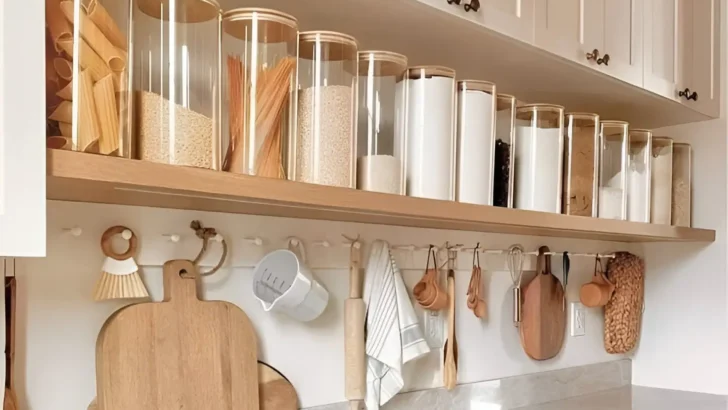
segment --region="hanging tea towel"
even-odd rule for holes
[[[367,382],[366,405],[369,410],[377,410],[399,392],[404,386],[402,371],[404,364],[430,352],[430,348],[425,340],[402,277],[394,261],[387,243],[383,241],[375,241],[372,245],[366,270],[365,288],[363,298],[367,306],[366,327]]]

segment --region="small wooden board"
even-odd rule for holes
[[[548,247],[541,247],[537,267],[536,277],[527,284],[523,291],[523,318],[520,328],[521,343],[524,350],[531,359],[538,360],[547,360],[556,356],[562,348],[565,336],[566,324],[566,315],[564,299],[564,290],[559,280],[551,273],[550,262],[550,256],[541,254],[548,251]]]
[[[297,394],[293,386],[285,377],[272,367],[259,361],[258,366],[260,404],[260,410],[298,410],[298,405]]]
[[[114,313],[105,323],[98,337],[96,354],[98,403],[100,408],[118,410],[177,410],[182,409],[259,410],[257,358],[257,346],[254,331],[246,314],[233,304],[219,301],[200,301],[197,296],[197,271],[191,261],[175,260],[164,264],[164,301],[160,303],[144,303],[128,306]]]

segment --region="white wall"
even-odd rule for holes
[[[675,141],[691,143],[693,150],[693,226],[716,229],[716,241],[711,244],[653,244],[644,246],[644,254],[647,265],[646,296],[646,310],[643,317],[642,338],[633,363],[633,382],[638,385],[728,395],[728,289],[726,252],[728,172],[726,139],[728,132],[726,98],[726,34],[726,16],[728,8],[722,3],[722,45],[723,61],[721,74],[722,84],[722,119],[655,130],[657,135],[674,137]]]
[[[198,218],[206,225],[217,227],[233,243],[229,265],[237,267],[225,270],[205,280],[205,298],[233,301],[250,316],[259,339],[259,357],[277,368],[293,382],[303,407],[343,401],[343,300],[348,296],[348,250],[340,247],[326,249],[310,246],[313,241],[325,239],[336,245],[342,242],[341,234],[360,235],[365,242],[380,238],[395,244],[441,244],[448,241],[501,249],[519,241],[531,251],[544,244],[555,250],[601,252],[631,249],[633,245],[602,242],[414,229],[368,225],[130,207],[49,202],[48,258],[22,260],[18,268],[18,346],[16,370],[21,404],[28,410],[83,410],[95,394],[94,354],[96,337],[103,322],[121,303],[94,303],[90,297],[103,260],[99,245],[100,234],[109,226],[123,223],[135,230],[142,241],[138,262],[143,265],[144,277],[155,300],[159,300],[162,293],[160,267],[165,260],[176,258],[194,258],[200,244],[188,227],[190,220]],[[517,331],[512,324],[509,275],[504,270],[504,259],[498,256],[483,258],[489,316],[488,321],[478,322],[464,304],[469,276],[470,256],[461,254],[457,283],[457,320],[460,357],[459,382],[465,383],[620,359],[605,353],[603,348],[602,315],[597,309],[587,312],[587,336],[575,338],[567,337],[564,349],[556,359],[543,362],[530,361],[521,350]],[[308,243],[307,252],[310,266],[336,269],[317,269],[316,274],[332,294],[330,304],[323,316],[310,324],[300,324],[286,318],[265,313],[255,300],[250,289],[251,272],[243,266],[254,264],[266,251],[283,246],[289,235],[298,236]],[[410,371],[409,383],[413,389],[440,385],[439,354],[432,354]],[[397,258],[409,287],[420,278],[427,252],[400,252]],[[569,300],[578,300],[578,287],[592,277],[593,261],[573,258],[568,290]],[[260,236],[268,240],[262,249],[241,240],[247,236]],[[65,234],[61,230],[78,225],[85,231],[79,239]],[[179,233],[184,235],[180,244],[172,244],[163,237],[164,233]],[[553,260],[554,273],[561,277],[560,257]],[[211,265],[216,254],[203,263]]]

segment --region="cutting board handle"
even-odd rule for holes
[[[190,260],[172,260],[165,263],[163,268],[164,286],[164,302],[181,303],[200,300],[197,296],[197,279],[199,275],[195,266]]]
[[[539,253],[537,259],[537,272],[540,274],[551,274],[551,256],[549,255],[550,249],[546,246],[541,246],[538,251]]]

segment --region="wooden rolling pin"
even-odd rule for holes
[[[366,387],[365,335],[364,330],[366,309],[362,296],[363,279],[361,271],[361,244],[357,241],[352,244],[350,256],[350,278],[349,297],[345,302],[345,396],[350,402],[350,409],[359,409],[365,397]]]

